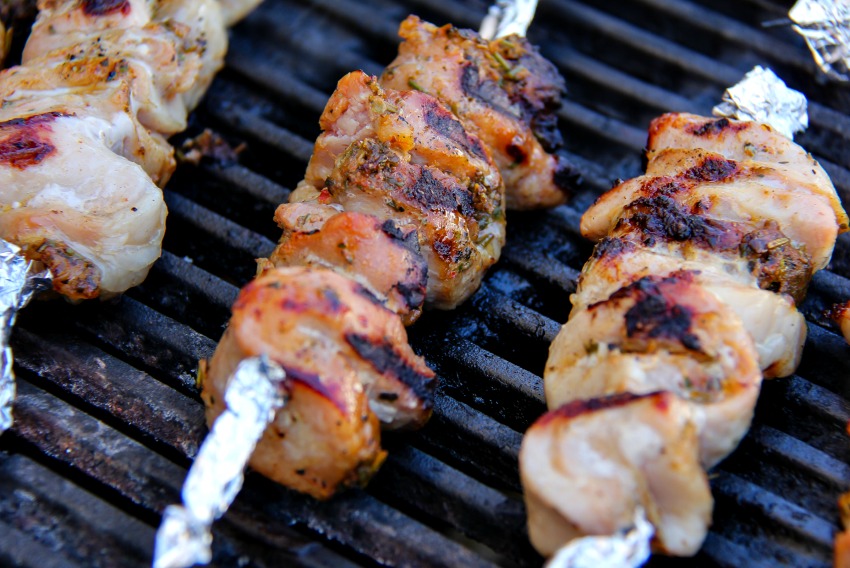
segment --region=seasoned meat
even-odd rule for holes
[[[613,467],[582,476],[565,474],[548,494],[535,475],[542,457],[526,458],[526,446],[539,446],[578,465],[615,452],[597,452],[592,459],[576,459],[597,446],[595,429],[571,436],[569,449],[555,422],[568,424],[581,409],[610,408],[612,398],[633,404],[634,395],[664,396],[687,410],[692,440],[688,459],[669,458],[677,444],[656,434],[662,423],[676,433],[682,422],[679,416],[643,415],[626,424],[622,416],[611,416],[607,437],[623,448],[640,450],[645,436],[661,449],[636,468],[642,474],[650,467],[668,479],[671,491],[684,468],[691,480],[705,479],[693,455],[708,469],[735,449],[750,423],[763,377],[791,375],[800,361],[806,331],[804,319],[794,306],[802,300],[813,273],[829,264],[837,235],[847,229],[847,217],[825,172],[802,149],[764,125],[673,114],[657,118],[650,127],[647,174],[619,184],[598,199],[582,217],[581,232],[598,243],[580,276],[570,317],[552,344],[544,378],[548,406],[568,405],[549,414],[531,429],[519,463],[528,498],[530,537],[541,553],[552,554],[571,539],[586,534],[610,534],[630,523],[636,506],[633,500],[614,512],[581,500],[586,495],[623,497],[646,493],[635,488],[634,478],[607,474],[622,471]],[[712,501],[692,495],[675,498],[687,520],[671,524],[680,531],[675,539],[665,535],[672,519],[641,500],[658,532],[657,549],[670,554],[694,554],[707,533]],[[591,493],[597,477],[606,481],[605,489]]]
[[[700,466],[696,419],[693,415],[693,407],[670,392],[640,395],[624,394],[584,401],[578,400],[548,412],[531,426],[524,437],[519,458],[531,542],[540,553],[548,557],[572,539],[589,535],[608,535],[631,527],[637,506],[642,506],[655,528],[653,549],[670,554],[692,555],[699,549],[705,536],[705,528],[710,522],[713,502],[706,474]]]
[[[380,432],[377,418],[369,407],[368,398],[355,368],[333,339],[339,332],[327,337],[321,331],[347,308],[346,301],[357,292],[350,289],[350,283],[330,272],[301,269],[285,269],[269,273],[243,289],[233,308],[233,317],[212,358],[202,368],[202,396],[207,408],[207,420],[210,425],[224,409],[224,393],[231,375],[243,358],[265,354],[283,366],[286,372],[289,399],[285,407],[278,412],[253,453],[250,465],[263,475],[319,498],[328,498],[339,485],[358,484],[369,478],[384,458],[379,442]]]
[[[0,237],[20,245],[28,257],[42,261],[55,273],[54,290],[74,300],[115,295],[140,282],[160,254],[166,209],[158,186],[165,185],[175,167],[173,150],[165,138],[185,128],[187,113],[193,109],[222,63],[227,41],[219,4],[212,0],[112,0],[41,0],[37,19],[24,51],[22,64],[0,73],[0,197]]]
[[[526,39],[515,35],[487,42],[470,30],[462,30],[449,25],[439,28],[410,15],[401,25],[399,33],[403,39],[398,56],[382,74],[381,83],[384,88],[402,90],[415,89],[435,96],[448,106],[459,118],[468,131],[478,136],[489,149],[505,181],[508,209],[530,209],[554,206],[564,201],[573,181],[573,168],[564,158],[552,154],[563,144],[554,112],[559,106],[564,83],[554,66],[540,55]]]
[[[284,232],[281,241],[268,260],[275,266],[315,265],[330,268],[363,285],[390,310],[400,315],[406,326],[414,322],[421,313],[427,282],[427,265],[420,253],[415,229],[403,231],[391,221],[382,221],[373,216],[354,212],[340,212],[329,205],[317,205],[300,202],[280,205],[275,217]],[[322,219],[321,225],[317,224],[317,219]],[[325,211],[315,211],[322,207]]]
[[[700,457],[706,467],[712,466],[734,449],[749,427],[762,378],[753,341],[734,312],[702,287],[689,272],[677,272],[665,277],[647,276],[619,290],[603,301],[591,305],[571,317],[552,344],[544,375],[546,399],[550,409],[568,402],[626,392],[637,394],[659,391],[675,393],[694,406],[694,415],[699,418]]]
[[[606,237],[598,245],[579,278],[577,291],[571,298],[573,305],[572,315],[580,314],[590,305],[607,299],[623,285],[652,275],[666,277],[680,270],[688,270],[701,287],[734,311],[753,340],[759,357],[759,364],[766,377],[788,376],[795,371],[801,357],[806,328],[804,319],[789,296],[759,288],[757,277],[749,269],[749,262],[734,255],[727,256],[698,248],[678,247],[660,243],[650,248],[624,238]]]
[[[384,456],[379,443],[379,422],[392,429],[416,427],[430,416],[435,383],[433,373],[409,347],[404,328],[397,316],[384,308],[360,285],[329,270],[319,268],[291,267],[270,269],[243,289],[234,305],[232,319],[204,373],[202,396],[207,406],[207,418],[210,425],[223,408],[223,392],[238,363],[244,358],[265,354],[285,368],[291,393],[289,403],[277,414],[251,458],[250,466],[269,478],[322,499],[328,497],[340,486],[364,483],[379,466]]]
[[[486,270],[498,259],[505,237],[504,190],[500,176],[481,141],[466,131],[449,110],[433,97],[417,91],[401,92],[381,89],[376,80],[359,71],[344,76],[326,107],[320,122],[323,132],[318,139],[304,179],[292,194],[290,201],[340,205],[344,211],[370,214],[381,220],[391,220],[401,231],[416,230],[420,250],[428,265],[426,302],[434,307],[451,310],[476,290]]]

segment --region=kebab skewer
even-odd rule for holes
[[[247,465],[277,482],[324,500],[344,486],[365,484],[386,457],[380,446],[380,429],[408,429],[422,426],[430,415],[435,386],[434,372],[409,347],[404,326],[416,320],[424,306],[450,310],[474,293],[488,267],[497,261],[505,238],[505,184],[493,155],[502,150],[473,133],[499,129],[513,133],[495,144],[541,146],[533,124],[548,124],[563,82],[552,67],[521,36],[508,37],[515,55],[499,55],[500,46],[451,27],[437,28],[411,17],[402,26],[402,35],[414,28],[422,32],[416,43],[408,38],[399,51],[408,71],[391,66],[380,80],[357,71],[344,76],[319,119],[322,129],[303,180],[274,215],[284,234],[273,254],[259,262],[259,276],[239,293],[230,323],[212,358],[199,370],[211,433],[204,444],[257,445]],[[287,400],[258,439],[237,439],[216,428],[218,417],[227,415],[235,371],[244,360],[264,355],[284,369]],[[169,542],[195,541],[193,523],[209,519],[203,508],[194,516],[189,512],[165,519],[158,537],[157,558],[168,558]],[[436,89],[439,73],[447,78],[464,76],[467,92]],[[528,64],[508,79],[496,67],[508,57]],[[184,503],[215,498],[226,504],[228,496],[209,491],[202,497],[185,494]],[[510,166],[530,171],[541,166],[517,155]],[[423,83],[396,85],[392,82],[414,71]],[[192,468],[215,469],[214,463],[199,459]],[[553,177],[553,160],[544,160],[544,176]],[[461,103],[475,108],[477,114],[460,112]]]
[[[785,135],[763,123],[671,113],[654,120],[649,129],[647,174],[613,187],[582,216],[581,233],[597,242],[594,254],[582,270],[569,319],[552,344],[544,378],[549,411],[526,434],[520,456],[520,469],[528,507],[530,540],[542,554],[549,556],[574,539],[587,535],[613,535],[630,527],[641,508],[654,528],[653,549],[672,555],[693,555],[701,546],[711,520],[712,498],[704,468],[710,468],[734,449],[750,424],[762,377],[787,376],[797,367],[805,337],[805,322],[796,309],[814,272],[827,266],[838,234],[848,229],[848,219],[826,174],[814,159]],[[749,82],[772,76],[759,68],[746,77],[740,88],[752,88]]]

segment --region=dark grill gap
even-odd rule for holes
[[[569,152],[587,180],[572,205],[544,213],[511,215],[508,248],[478,294],[455,313],[430,313],[410,331],[414,346],[440,372],[442,384],[431,423],[421,433],[387,439],[392,457],[367,491],[351,491],[328,503],[315,503],[251,474],[235,506],[216,527],[215,564],[223,566],[357,566],[392,565],[435,566],[540,565],[526,541],[516,462],[521,433],[543,408],[540,378],[548,344],[569,312],[568,296],[590,247],[577,236],[581,211],[615,179],[638,175],[647,122],[661,111],[682,110],[707,113],[722,91],[755,63],[767,64],[812,97],[812,129],[799,140],[823,160],[846,202],[850,192],[850,99],[845,92],[816,82],[804,44],[786,28],[759,29],[760,22],[781,16],[791,2],[544,0],[530,36],[566,75],[571,93],[560,116]],[[238,164],[182,167],[165,193],[170,207],[165,252],[145,283],[117,302],[71,306],[55,302],[34,304],[23,315],[14,339],[20,385],[16,428],[0,440],[0,563],[27,566],[148,566],[154,530],[164,506],[177,500],[185,470],[203,436],[202,408],[193,384],[197,359],[211,354],[238,287],[253,275],[252,259],[268,252],[278,234],[270,215],[302,176],[323,106],[340,75],[356,67],[377,73],[394,55],[396,24],[410,11],[436,22],[476,27],[489,4],[481,0],[268,1],[234,33],[228,66],[193,119],[195,133],[206,125],[249,147]],[[809,341],[797,376],[765,384],[754,427],[739,449],[714,472],[715,524],[696,564],[711,566],[830,565],[831,535],[837,527],[836,497],[850,482],[850,448],[844,428],[850,414],[850,350],[822,315],[822,308],[850,294],[850,239],[840,240],[832,272],[819,273],[802,308],[810,324]],[[690,566],[693,560],[658,559],[652,564]]]

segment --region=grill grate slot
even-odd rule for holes
[[[567,76],[571,95],[560,115],[569,157],[583,171],[585,184],[571,205],[548,212],[512,215],[504,256],[472,300],[454,313],[428,313],[410,332],[414,347],[437,369],[442,381],[432,421],[421,433],[387,437],[392,457],[367,491],[353,491],[329,503],[315,503],[251,474],[232,510],[215,528],[215,565],[377,566],[540,565],[526,539],[516,463],[521,433],[543,409],[541,378],[548,344],[566,318],[579,270],[591,249],[577,234],[581,212],[616,178],[638,175],[647,121],[667,109],[707,113],[726,85],[734,83],[753,62],[774,64],[811,95],[812,129],[799,140],[823,161],[845,200],[850,196],[850,99],[813,82],[807,50],[788,30],[757,29],[760,21],[781,16],[785,8],[765,0],[744,3],[640,0],[641,13],[628,1],[544,0],[530,36]],[[0,508],[12,512],[0,522],[0,559],[25,566],[138,565],[150,562],[150,545],[123,546],[124,542],[149,543],[163,506],[176,501],[185,470],[203,435],[203,409],[194,388],[196,361],[211,354],[237,291],[254,273],[253,258],[269,253],[279,233],[270,216],[302,176],[317,131],[317,118],[341,74],[358,67],[375,74],[395,55],[397,23],[411,11],[431,20],[477,27],[489,3],[479,0],[267,1],[233,35],[228,66],[193,119],[193,130],[211,126],[233,144],[249,143],[238,164],[182,165],[166,193],[170,213],[164,253],[145,283],[117,302],[76,306],[38,302],[23,313],[14,340],[21,380],[16,430],[0,439]],[[850,482],[850,446],[843,428],[850,415],[850,349],[820,313],[828,304],[850,296],[850,238],[841,238],[832,271],[817,274],[802,310],[810,323],[809,341],[797,376],[765,384],[753,429],[740,448],[714,472],[715,523],[696,564],[712,566],[829,565],[831,535],[837,526],[836,497]],[[691,560],[654,559],[653,565],[691,566]],[[26,492],[39,496],[29,505]]]

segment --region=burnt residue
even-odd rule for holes
[[[742,231],[735,223],[707,218],[697,212],[690,210],[667,195],[659,195],[651,198],[643,197],[639,198],[624,208],[624,217],[619,221],[615,230],[619,232],[639,231],[641,239],[646,246],[653,246],[659,241],[663,242],[668,241],[687,242],[699,247],[714,251],[729,251],[737,249],[741,241]],[[701,210],[699,202],[694,207]]]
[[[426,372],[420,372],[409,365],[404,357],[390,343],[383,341],[377,341],[365,335],[354,333],[347,333],[344,338],[352,348],[380,374],[393,377],[408,387],[422,402],[422,407],[426,410],[432,408],[437,381],[429,368]]]
[[[414,284],[403,282],[396,283],[393,287],[399,294],[408,308],[412,310],[417,309],[423,305],[426,297],[427,281],[427,272],[423,272],[423,278],[418,282]]]
[[[633,242],[625,239],[605,236],[595,247],[592,256],[596,260],[604,257],[609,258],[615,258],[621,255],[635,251],[638,246]]]
[[[581,173],[580,168],[569,159],[563,152],[559,152],[554,156],[556,163],[553,175],[553,182],[558,188],[569,196],[581,182]]]
[[[640,279],[614,293],[609,299],[633,298],[634,304],[625,314],[626,331],[629,338],[641,338],[667,340],[678,342],[687,349],[699,352],[701,348],[699,339],[692,331],[694,313],[692,309],[676,302],[674,290],[668,289],[682,283],[690,283],[693,278],[690,272],[679,272],[664,278],[649,276]]]
[[[456,211],[465,216],[470,216],[475,212],[474,203],[474,197],[468,189],[463,187],[458,183],[450,183],[449,179],[440,180],[436,178],[428,166],[423,166],[412,185],[403,187],[400,191],[406,198],[416,202],[432,211]]]
[[[458,119],[441,103],[437,99],[423,94],[429,99],[424,103],[424,117],[426,124],[442,136],[452,141],[471,154],[483,160],[488,161],[488,157],[480,140],[476,137],[469,134]]]
[[[131,11],[131,5],[129,0],[82,0],[82,9],[85,14],[91,16],[102,16],[120,12],[123,15],[128,15]]]
[[[380,226],[380,230],[397,241],[410,251],[418,254],[421,252],[417,231],[408,227],[402,228],[392,219],[386,219]]]
[[[40,163],[55,152],[56,148],[49,139],[49,135],[52,130],[50,124],[58,118],[71,115],[59,112],[50,112],[23,118],[17,118],[0,123],[0,163],[22,170]]]
[[[26,256],[31,259],[40,261],[53,274],[53,289],[67,298],[74,300],[84,300],[99,297],[102,274],[100,270],[95,264],[79,255],[66,244],[50,240],[46,240],[39,246],[25,250]]]
[[[745,123],[731,121],[727,118],[719,118],[721,119],[709,121],[700,125],[694,124],[690,124],[686,126],[686,130],[692,134],[699,137],[708,136],[715,136],[727,131],[736,132],[746,127]]]
[[[743,258],[747,259],[749,268],[758,281],[760,288],[782,294],[788,294],[798,304],[804,299],[813,271],[810,257],[803,251],[794,246],[791,240],[783,234],[775,223],[769,223],[765,227],[746,234],[741,240],[740,253]]]
[[[741,171],[737,162],[726,159],[720,156],[708,156],[703,158],[699,164],[688,169],[680,175],[682,178],[698,182],[715,182],[727,180],[737,174]]]

